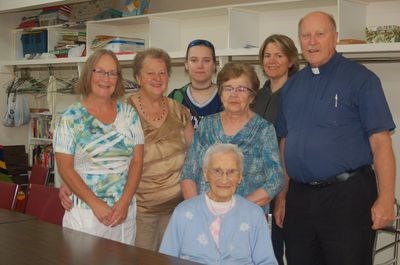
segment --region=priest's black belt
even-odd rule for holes
[[[370,165],[366,165],[358,168],[352,171],[344,172],[337,175],[326,180],[322,181],[315,181],[303,184],[310,186],[314,188],[322,188],[330,186],[339,183],[344,182],[351,178],[355,176],[364,174],[373,169],[371,167]]]

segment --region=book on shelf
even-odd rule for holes
[[[71,31],[65,30],[67,31],[61,31],[59,34],[63,36],[85,36],[86,38],[86,32],[84,31]]]
[[[45,116],[42,116],[32,117],[31,125],[32,135],[33,138],[46,139],[52,139],[54,135],[50,132],[51,120],[51,116],[43,115]]]
[[[69,14],[71,13],[71,6],[67,5],[58,5],[54,6],[50,6],[42,8],[43,12],[60,11],[60,10]]]
[[[57,46],[60,45],[66,45],[75,44],[75,41],[73,40],[66,40],[62,39],[64,40],[60,40],[57,42]]]
[[[32,162],[31,160],[32,164],[36,164],[53,169],[54,167],[54,156],[52,144],[38,144],[36,145],[32,145],[31,152]]]
[[[84,31],[61,31],[59,34],[63,40],[81,41],[86,41],[86,32]]]

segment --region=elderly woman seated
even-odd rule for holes
[[[210,146],[203,157],[203,169],[205,181],[209,182],[210,190],[206,193],[180,203],[175,210],[170,221],[161,244],[160,252],[166,254],[206,264],[277,264],[272,248],[268,225],[263,210],[257,205],[234,193],[242,180],[243,164],[243,155],[241,151],[235,144],[220,144]]]

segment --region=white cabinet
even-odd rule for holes
[[[400,25],[400,1],[396,0],[387,1],[371,0],[360,1],[350,0],[270,0],[261,2],[240,4],[218,7],[149,14],[141,16],[112,19],[100,21],[90,21],[86,23],[87,39],[87,54],[91,55],[90,44],[97,35],[108,35],[144,39],[146,47],[159,47],[169,52],[172,58],[183,59],[188,42],[197,38],[208,39],[214,43],[217,55],[226,57],[221,61],[226,61],[228,56],[251,55],[255,60],[258,53],[258,48],[266,37],[272,34],[277,33],[288,35],[298,44],[297,35],[297,25],[300,18],[309,12],[319,10],[333,14],[336,20],[339,33],[339,39],[364,39],[365,27],[373,25],[396,24]],[[357,57],[400,58],[400,43],[338,45],[337,50],[351,57]],[[79,58],[52,59],[22,60],[21,53],[22,46],[18,44],[21,30],[9,29],[14,36],[12,43],[2,40],[16,54],[12,57],[0,53],[0,57],[5,59],[0,63],[6,66],[44,64],[71,63],[83,63],[87,57]],[[50,50],[57,38],[57,32],[65,29],[59,26],[44,27],[48,30],[48,43]],[[133,55],[123,55],[118,58],[123,61],[132,60]]]

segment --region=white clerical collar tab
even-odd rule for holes
[[[319,68],[311,68],[313,74],[315,75],[319,75],[320,73]]]

